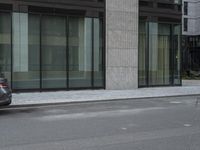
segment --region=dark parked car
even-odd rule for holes
[[[3,78],[0,77],[0,103],[1,107],[3,105],[10,105],[12,100],[12,93],[7,81],[7,79]]]

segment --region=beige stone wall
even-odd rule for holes
[[[106,0],[106,89],[133,89],[138,88],[138,12],[139,14],[138,8],[138,4],[139,6],[138,0]]]

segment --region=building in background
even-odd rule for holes
[[[83,89],[134,89],[139,87],[162,86],[170,86],[181,85],[180,69],[181,57],[180,53],[181,21],[181,2],[176,0],[82,0],[7,0],[0,0],[0,70],[8,79],[14,91],[31,91],[60,90]]]
[[[183,22],[182,26],[183,40],[183,79],[196,79],[200,80],[200,0],[183,0],[183,9],[182,14],[183,12],[183,19],[182,17]]]

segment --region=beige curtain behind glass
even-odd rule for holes
[[[170,66],[169,61],[170,63],[169,51],[170,53],[169,46],[169,36],[165,35],[160,35],[158,38],[158,60],[159,58],[158,63],[159,61],[158,66],[157,77],[158,81],[156,81],[160,84],[169,84],[170,80],[169,81],[170,73]]]
[[[158,62],[159,64],[158,59],[158,23],[153,22],[149,22],[149,41],[148,39],[149,45],[149,66],[148,70],[149,74],[149,85],[157,85],[158,79]]]
[[[155,23],[149,23],[149,84],[152,85],[166,85],[170,84],[170,40],[170,25],[161,24]]]

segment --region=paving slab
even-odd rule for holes
[[[159,97],[179,96],[196,95],[200,95],[200,86],[184,86],[180,87],[170,87],[148,88],[143,88],[131,90],[89,90],[73,91],[69,91],[47,92],[43,92],[21,93],[13,93],[13,101],[11,105],[12,106],[34,105],[46,104],[69,103],[82,102],[103,101],[113,100],[128,99],[148,98]]]

